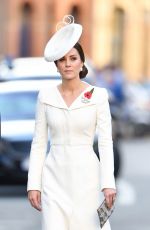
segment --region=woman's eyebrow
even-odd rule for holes
[[[73,54],[68,57],[76,57],[78,55],[75,54]]]
[[[76,54],[73,54],[69,55],[69,57],[77,57],[77,55]],[[59,59],[60,60],[65,59],[67,57],[65,56]]]

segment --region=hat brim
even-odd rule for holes
[[[44,52],[44,56],[46,61],[50,62],[58,60],[67,54],[73,47],[78,41],[82,33],[82,26],[79,24],[73,23],[65,26],[58,30],[51,38],[48,42],[45,48]]]

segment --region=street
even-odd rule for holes
[[[118,193],[115,210],[110,219],[112,230],[150,230],[150,220],[149,216],[150,210],[149,200],[150,188],[149,180],[150,176],[150,136],[145,138],[134,139],[128,140],[122,140],[120,144],[122,160],[122,167],[120,176],[117,181],[117,185]],[[13,186],[8,186],[2,187],[1,185],[0,190],[0,230],[41,230],[40,221],[40,213],[32,208],[27,200],[26,196],[25,187]]]
[[[150,159],[150,137],[145,139],[139,139],[128,141],[122,142],[121,146],[123,159],[123,167],[121,176],[120,180],[121,184],[118,180],[118,187],[119,191],[118,198],[118,202],[116,208],[116,210],[113,215],[111,219],[112,229],[117,230],[150,230],[150,221],[149,217],[150,209],[149,201],[150,187],[149,181],[150,175],[150,169],[149,165]]]

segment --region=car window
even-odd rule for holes
[[[0,105],[1,119],[2,121],[11,120],[19,120],[26,119],[24,120],[30,119],[34,119],[35,115],[35,110],[37,97],[38,91],[36,93],[36,91],[34,92],[11,92],[0,94]]]

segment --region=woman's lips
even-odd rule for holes
[[[66,70],[63,72],[68,73],[72,72],[72,70]]]

